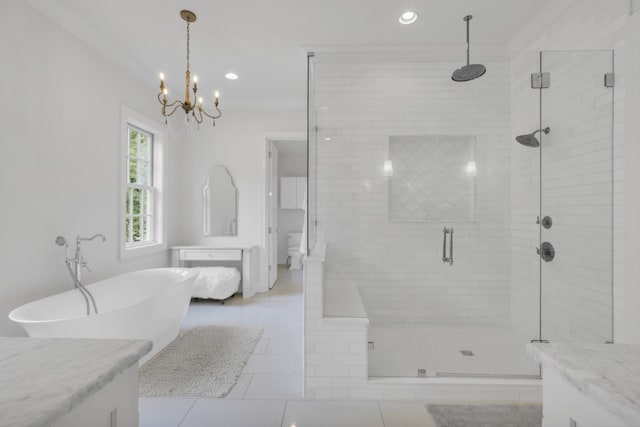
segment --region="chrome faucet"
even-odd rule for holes
[[[89,299],[92,302],[94,311],[97,315],[98,311],[97,306],[94,298],[90,291],[81,283],[80,278],[82,266],[83,267],[90,271],[85,260],[81,252],[81,241],[90,241],[100,236],[105,243],[106,239],[103,234],[98,233],[88,238],[82,237],[79,234],[76,238],[76,243],[75,258],[69,258],[68,251],[65,260],[65,263],[74,283],[74,287],[77,288],[84,298],[86,303],[86,309],[87,315],[90,315],[90,306]],[[68,244],[65,238],[61,236],[56,236],[55,243],[60,246],[64,246],[68,250]]]
[[[81,241],[90,241],[101,236],[102,242],[106,242],[106,237],[102,234],[99,233],[87,238],[77,235],[76,240],[76,245],[75,258],[71,260],[76,278],[80,281],[81,277],[81,273],[82,267],[86,268],[88,271],[92,271],[88,267],[88,265],[81,253]]]

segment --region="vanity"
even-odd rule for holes
[[[527,345],[527,353],[542,365],[543,389],[543,427],[615,427],[640,426],[640,346],[619,344],[553,343],[536,343]]]
[[[170,248],[172,252],[172,265],[176,267],[193,267],[208,262],[214,262],[218,264],[240,263],[241,267],[241,288],[244,299],[255,295],[256,285],[259,279],[259,267],[258,262],[259,250],[259,246],[245,247],[225,247],[225,248],[206,246],[175,246]]]
[[[230,237],[238,236],[238,190],[230,171],[222,165],[215,165],[207,172],[202,189],[202,236],[210,238],[226,238],[222,241],[228,241]],[[259,281],[259,246],[225,246],[221,243],[209,245],[181,245],[171,247],[171,265],[175,267],[193,267],[213,265],[221,265],[239,267],[241,275],[241,288],[244,299],[254,295]]]
[[[138,401],[138,360],[151,350],[152,344],[146,340],[0,337],[0,406],[0,425],[16,427],[38,427],[42,426],[61,427],[134,427],[139,425]]]

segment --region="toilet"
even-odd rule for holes
[[[302,233],[288,233],[287,258],[291,270],[298,270],[302,269],[302,253],[300,252],[300,248]]]

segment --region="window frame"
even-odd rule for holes
[[[121,194],[119,214],[120,230],[120,258],[123,259],[167,250],[166,238],[165,203],[164,184],[165,158],[164,154],[166,141],[168,140],[165,127],[158,123],[140,114],[126,106],[122,106],[121,127],[121,167],[120,190]],[[126,238],[126,220],[128,216],[127,209],[128,189],[133,187],[128,180],[129,166],[129,128],[134,128],[151,136],[151,172],[150,176],[151,188],[152,209],[149,213],[151,218],[149,231],[152,241],[127,243]],[[136,184],[135,188],[142,188],[147,186]]]

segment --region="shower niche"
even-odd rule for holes
[[[475,179],[477,172],[475,153],[476,136],[470,135],[422,135],[420,136],[389,136],[389,152],[390,168],[388,165],[388,219],[392,221],[423,221],[428,222],[451,221],[458,222],[475,221]]]

